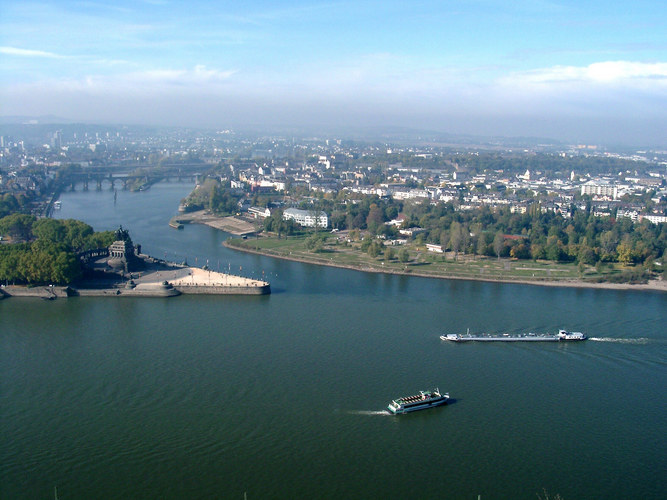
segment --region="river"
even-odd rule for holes
[[[115,204],[112,190],[64,192],[58,218],[77,218],[102,231],[124,226],[146,254],[270,280],[273,294],[259,297],[183,296],[172,298],[74,298],[51,301],[15,297],[0,301],[0,499],[52,498],[57,487],[58,498],[366,498],[534,499],[546,493],[566,499],[661,499],[667,497],[667,297],[665,293],[540,287],[525,285],[456,281],[364,273],[243,254],[221,246],[228,234],[193,224],[178,232],[167,225],[191,184],[161,183],[142,193],[119,191]],[[574,344],[453,344],[440,341],[441,333],[555,332],[560,327],[584,332],[594,339]],[[436,386],[452,395],[451,405],[399,417],[382,412],[391,399]]]

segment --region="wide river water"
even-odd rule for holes
[[[178,232],[166,224],[193,185],[164,182],[138,194],[119,190],[116,204],[111,190],[64,192],[58,217],[81,219],[102,231],[124,226],[146,254],[270,280],[273,294],[259,297],[183,296],[172,298],[69,298],[49,302],[25,298],[0,299],[0,499],[38,499],[57,498],[202,498],[361,498],[534,499],[545,493],[565,499],[663,499],[667,497],[667,299],[666,293],[564,288],[442,280],[374,274],[290,262],[236,252],[221,246],[229,234],[193,224]],[[439,340],[441,333],[467,331],[478,333],[554,332],[559,328],[583,331],[593,339],[582,343],[451,344]],[[383,413],[390,399],[435,386],[451,394],[452,405],[401,416]]]

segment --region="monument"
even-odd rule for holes
[[[140,244],[135,247],[129,235],[129,232],[120,226],[116,233],[116,239],[109,247],[109,256],[107,261],[107,265],[117,272],[129,273],[139,270],[142,266],[143,262],[136,255],[141,252]]]

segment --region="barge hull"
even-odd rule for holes
[[[559,342],[559,339],[556,337],[465,337],[454,340],[460,342],[474,341],[481,342]]]
[[[570,332],[562,329],[555,335],[528,333],[529,334],[511,335],[507,334],[503,335],[478,335],[476,336],[468,334],[465,335],[453,334],[440,335],[440,339],[444,341],[459,342],[573,342],[587,340],[587,336],[580,332]]]

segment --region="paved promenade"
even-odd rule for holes
[[[160,283],[167,281],[176,287],[183,286],[218,286],[241,287],[261,287],[267,285],[268,283],[258,280],[191,267],[163,269],[143,274],[139,277],[134,278],[135,283],[139,284]]]

